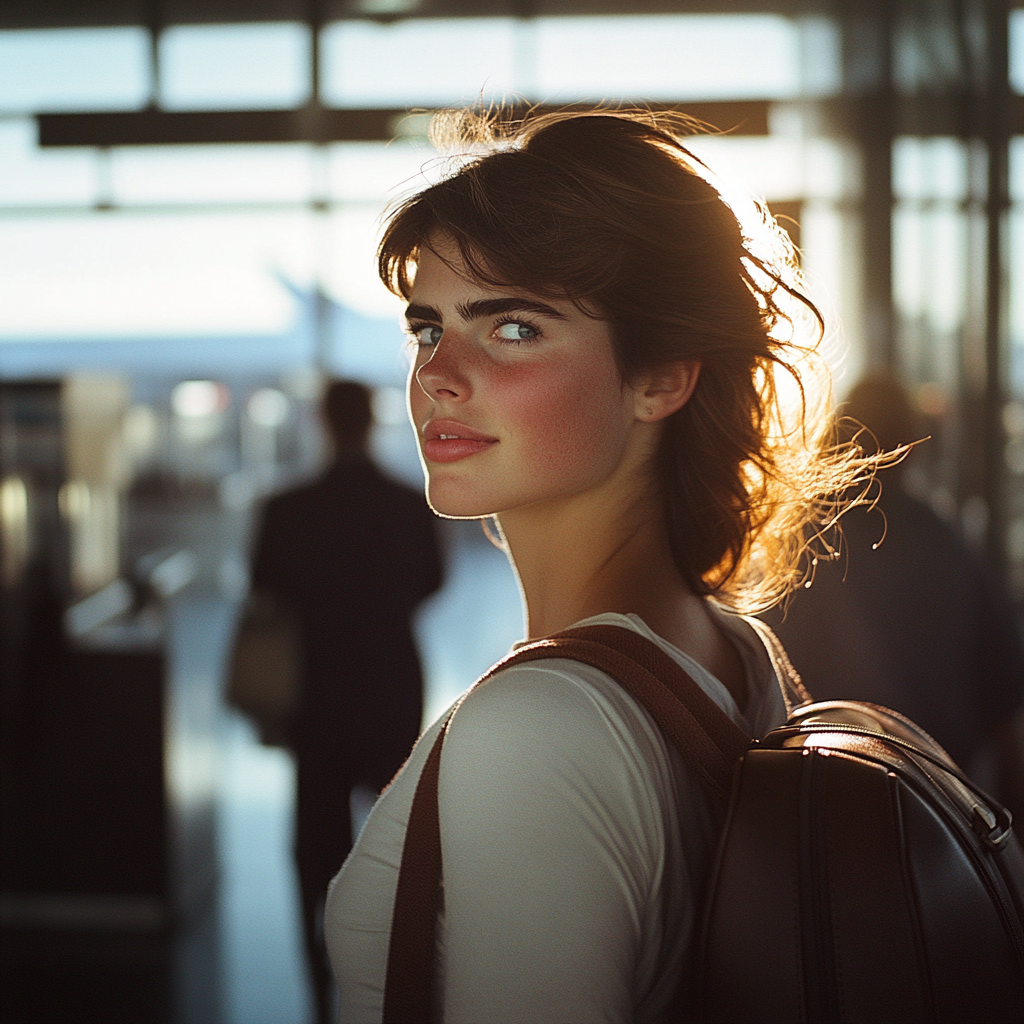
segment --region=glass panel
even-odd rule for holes
[[[853,198],[860,194],[861,186],[860,165],[855,147],[847,142],[830,138],[809,138],[804,141],[803,194],[809,199],[832,200],[836,201]]]
[[[894,298],[903,329],[901,336],[903,368],[913,380],[941,382],[945,387],[954,384],[959,346],[958,329],[961,325],[964,309],[966,218],[960,211],[939,208],[928,210],[898,209],[894,217]]]
[[[381,228],[380,206],[375,204],[345,206],[329,215],[324,241],[323,282],[327,292],[344,306],[364,317],[390,318],[395,326],[394,347],[387,357],[391,362],[398,358],[402,336],[397,330],[398,319],[405,303],[391,294],[382,284],[377,274],[376,247]]]
[[[312,196],[311,146],[299,144],[261,145],[236,145],[128,148],[114,150],[111,154],[112,200],[120,204],[144,203],[271,202],[308,202]]]
[[[803,149],[799,139],[776,136],[758,137],[698,136],[686,140],[686,145],[696,156],[705,161],[724,182],[759,197],[769,199],[790,199],[803,195]]]
[[[40,151],[36,145],[36,125],[29,119],[0,120],[0,206],[47,205],[90,205],[95,202],[97,193],[97,160],[95,152],[75,149]]]
[[[297,23],[271,23],[265,24],[179,26],[167,28],[160,36],[160,105],[168,109],[246,109],[295,107],[308,100],[310,87],[310,40],[308,27]]]
[[[969,171],[968,151],[961,141],[951,138],[938,137],[928,139],[906,137],[895,140],[893,151],[893,187],[896,200],[962,200],[968,195]]]
[[[338,107],[469,104],[482,97],[486,100],[500,99],[510,90],[522,88],[515,59],[517,32],[523,31],[513,19],[466,19],[407,20],[389,24],[359,21],[338,22],[325,28],[322,35],[322,96],[324,103]]]
[[[979,304],[985,290],[979,276],[984,265],[984,209],[975,184],[984,177],[985,150],[951,138],[901,138],[893,147],[893,186],[897,201],[893,216],[893,294],[896,318],[898,368],[915,396],[926,432],[933,438],[913,461],[909,484],[930,500],[938,512],[952,519],[962,513],[964,535],[973,543],[981,543],[984,530],[984,506],[980,494],[983,485],[973,455],[981,441],[979,410],[974,397],[984,385],[984,319]]]
[[[418,189],[437,178],[441,170],[441,160],[435,150],[423,142],[396,142],[387,145],[376,143],[342,143],[329,147],[329,193],[334,200],[383,203]]]
[[[956,88],[965,85],[968,59],[962,25],[952,5],[910,5],[896,12],[893,34],[893,78],[897,90],[908,95],[932,89]]]
[[[0,32],[0,112],[76,111],[139,108],[149,101],[151,91],[151,65],[148,33],[140,27],[113,28],[24,30]]]
[[[617,98],[654,100],[788,98],[800,93],[799,40],[795,22],[772,15],[661,16],[536,19],[531,53],[535,64],[535,87],[529,91],[537,100],[562,101],[585,98]]]
[[[1009,153],[1010,174],[1009,179],[1010,200],[1014,203],[1024,203],[1024,136],[1018,136],[1010,140]]]
[[[1009,15],[1009,75],[1012,88],[1019,93],[1024,93],[1024,8],[1011,11]]]
[[[826,328],[821,350],[832,372],[835,396],[842,397],[864,373],[865,347],[859,313],[857,268],[849,254],[857,252],[860,239],[858,222],[850,208],[828,200],[811,199],[803,203],[799,216],[801,260],[809,295],[825,318]]]
[[[153,216],[112,213],[103,216],[35,218],[0,222],[0,338],[62,339],[171,337],[194,335],[269,335],[287,333],[295,324],[296,304],[293,289],[308,289],[313,277],[310,212]]]
[[[842,90],[842,41],[838,25],[829,19],[821,17],[807,17],[797,20],[800,37],[800,65],[804,95],[820,97],[835,95]]]
[[[338,106],[453,104],[503,99],[510,94],[539,101],[561,102],[584,99],[662,100],[795,97],[801,93],[800,50],[814,50],[806,84],[818,94],[838,88],[838,36],[832,24],[820,18],[802,23],[772,15],[668,15],[571,18],[408,20],[392,24],[352,21],[327,26],[322,36],[324,102]]]

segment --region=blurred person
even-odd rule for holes
[[[472,154],[453,174],[403,203],[387,224],[379,255],[381,279],[404,300],[414,355],[407,396],[434,511],[457,520],[493,517],[522,589],[527,640],[583,625],[614,626],[661,649],[748,735],[761,735],[785,720],[784,696],[764,646],[744,612],[771,605],[802,577],[802,530],[819,513],[821,495],[845,491],[872,463],[824,445],[829,428],[827,372],[816,354],[821,317],[803,293],[791,246],[764,212],[742,226],[703,165],[678,140],[689,124],[665,115],[598,112],[541,116],[505,127],[463,111],[449,141]],[[469,693],[451,719],[440,767],[438,798],[443,876],[437,925],[436,1018],[451,1022],[663,1021],[669,1019],[678,981],[693,959],[696,895],[705,887],[723,819],[712,796],[640,705],[605,672],[569,658],[509,666]],[[446,714],[427,731],[374,810],[328,896],[326,936],[340,990],[343,1021],[381,1021],[395,891],[414,792]],[[781,383],[795,376],[803,395]]]
[[[288,730],[297,768],[295,850],[301,893],[306,954],[315,986],[319,1024],[329,1019],[332,984],[322,937],[322,909],[328,884],[346,857],[352,844],[351,793],[356,786],[379,792],[406,759],[421,729],[423,676],[411,629],[411,617],[418,604],[441,585],[442,570],[433,517],[421,494],[382,475],[367,455],[367,441],[372,419],[371,392],[360,383],[336,380],[326,388],[321,416],[333,447],[333,459],[321,476],[310,483],[270,498],[265,507],[254,550],[251,579],[254,593],[268,593],[288,608],[297,621],[302,659],[299,705]]]
[[[869,701],[899,711],[929,732],[967,772],[1024,820],[1020,749],[1016,725],[1024,699],[1024,657],[1010,606],[981,560],[930,507],[907,492],[907,467],[919,454],[912,449],[905,461],[883,474],[877,509],[855,508],[844,519],[839,559],[817,564],[812,587],[795,591],[786,609],[774,609],[766,616],[815,700],[852,699]],[[840,440],[848,440],[859,430],[858,443],[869,449],[891,450],[923,436],[906,389],[892,376],[875,373],[858,382],[841,408]]]

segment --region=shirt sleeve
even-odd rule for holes
[[[440,995],[446,1024],[630,1022],[643,993],[637,991],[642,946],[659,927],[650,910],[664,873],[664,786],[651,786],[651,759],[658,763],[658,739],[642,724],[629,729],[585,687],[549,662],[542,666],[517,666],[474,691],[456,714],[444,750],[439,789],[444,881],[441,947]]]

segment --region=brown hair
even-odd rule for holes
[[[854,448],[831,448],[827,372],[814,351],[822,335],[823,318],[802,292],[793,247],[764,208],[752,204],[753,223],[742,226],[706,167],[677,140],[680,131],[692,132],[692,123],[678,116],[600,111],[585,114],[557,112],[507,124],[470,112],[452,112],[435,119],[433,141],[470,150],[455,173],[404,201],[390,217],[379,250],[379,274],[393,292],[407,298],[419,250],[436,234],[453,240],[467,269],[482,283],[522,287],[536,294],[567,298],[611,326],[618,364],[625,380],[673,361],[699,360],[699,382],[689,402],[666,421],[659,456],[659,477],[675,564],[692,589],[743,611],[768,607],[806,575],[805,554],[822,533],[838,516],[837,494],[870,475],[870,463]],[[779,372],[789,377],[788,394]]]

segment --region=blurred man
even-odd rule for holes
[[[296,855],[302,898],[307,955],[315,984],[320,1024],[328,1021],[331,985],[322,938],[322,909],[327,886],[349,852],[352,841],[350,794],[356,785],[380,791],[403,763],[419,733],[422,711],[422,676],[409,618],[418,604],[440,586],[442,572],[432,515],[422,495],[383,476],[367,457],[367,440],[372,417],[370,392],[359,383],[340,381],[329,385],[322,406],[323,421],[334,446],[334,459],[318,480],[268,500],[255,548],[252,576],[254,593],[267,592],[289,609],[297,620],[303,666],[300,703],[289,730],[297,764]]]
[[[1024,656],[1009,606],[980,560],[930,508],[907,493],[903,486],[906,463],[918,456],[913,450],[902,465],[879,474],[882,491],[877,511],[855,508],[843,518],[842,558],[833,563],[819,563],[812,588],[797,592],[784,617],[777,608],[767,616],[815,700],[860,699],[883,705],[903,713],[931,734],[966,772],[1013,808],[1022,807],[1019,748],[1014,726],[1024,700]],[[883,451],[922,437],[905,390],[890,377],[874,376],[862,380],[852,391],[842,413],[869,428]],[[876,450],[869,434],[858,439],[868,452]]]

